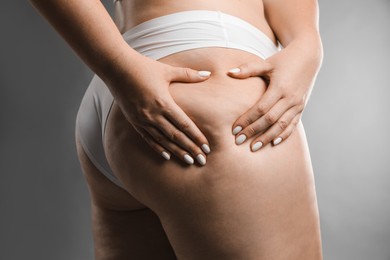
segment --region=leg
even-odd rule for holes
[[[113,259],[117,260],[138,259],[164,259],[171,260],[176,259],[175,255],[158,218],[156,214],[135,199],[126,191],[118,187],[110,181],[95,167],[87,156],[76,136],[77,150],[82,169],[87,181],[92,200],[92,222],[95,252],[95,258],[98,260],[104,260]]]

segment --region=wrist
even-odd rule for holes
[[[318,31],[308,31],[295,36],[295,37],[284,46],[284,49],[288,50],[292,50],[298,53],[300,57],[304,58],[311,62],[311,63],[315,64],[319,67],[321,65],[323,58],[323,48],[321,39]]]
[[[119,46],[116,48],[117,52],[112,58],[106,60],[106,61],[99,76],[106,84],[116,101],[120,104],[121,108],[126,106],[129,100],[136,98],[141,93],[148,93],[153,95],[158,93],[150,93],[150,87],[149,82],[153,81],[155,78],[162,75],[164,67],[159,65],[163,63],[161,63],[142,55],[134,50],[125,42],[124,46]]]
[[[301,34],[300,36],[295,38],[286,46],[281,51],[270,57],[266,60],[273,66],[273,80],[276,81],[281,82],[288,85],[291,81],[294,86],[295,82],[307,82],[302,85],[310,86],[313,84],[321,66],[322,60],[322,46],[320,37],[312,34]]]
[[[104,82],[108,83],[112,83],[125,76],[127,77],[131,74],[131,70],[137,66],[134,65],[139,63],[140,57],[141,55],[134,50],[124,41],[123,42],[110,49],[109,53],[102,53],[98,59],[99,61],[95,67],[95,72]]]

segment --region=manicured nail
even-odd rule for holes
[[[208,154],[209,152],[210,154],[210,150],[211,151],[209,146],[206,144],[202,144],[201,147],[204,152]]]
[[[254,152],[258,150],[262,147],[263,143],[259,141],[260,142],[256,142],[252,147],[252,151]]]
[[[205,165],[206,163],[206,159],[202,154],[198,154],[196,158],[198,162],[202,165]]]
[[[274,140],[273,141],[273,145],[275,145],[279,144],[282,140],[282,139],[283,138],[279,137]]]
[[[164,151],[161,153],[163,157],[167,160],[170,160],[170,154],[165,151]]]
[[[240,68],[233,68],[228,71],[231,73],[237,73],[241,71]]]
[[[209,71],[198,71],[198,75],[202,77],[207,77],[211,75],[211,72]]]
[[[234,135],[241,131],[242,129],[242,127],[241,126],[237,126],[233,129],[232,134]]]
[[[239,135],[236,139],[237,140],[235,140],[237,145],[241,144],[246,140],[246,136],[243,134]]]
[[[190,155],[186,154],[184,156],[184,160],[189,164],[193,164],[194,162],[194,160]]]

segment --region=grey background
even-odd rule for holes
[[[83,94],[92,76],[91,72],[49,25],[26,1],[1,1],[0,8],[0,259],[8,260],[21,259],[63,260],[76,259],[92,259],[93,249],[91,231],[89,195],[76,155],[74,141],[74,126],[76,113]],[[321,221],[324,257],[331,260],[390,260],[390,141],[388,136],[390,124],[389,110],[390,76],[390,0],[355,1],[320,0],[321,19],[320,23],[325,52],[325,59],[310,100],[303,116],[314,168]],[[106,5],[111,7],[111,1],[106,1]]]

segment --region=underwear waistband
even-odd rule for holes
[[[146,56],[156,60],[175,53],[187,50],[208,47],[221,47],[237,49],[249,52],[265,59],[279,51],[280,47],[273,42],[270,38],[257,28],[249,23],[237,17],[217,11],[201,10],[192,10],[169,14],[152,19],[142,23],[130,29],[123,34],[123,38],[133,49]]]

